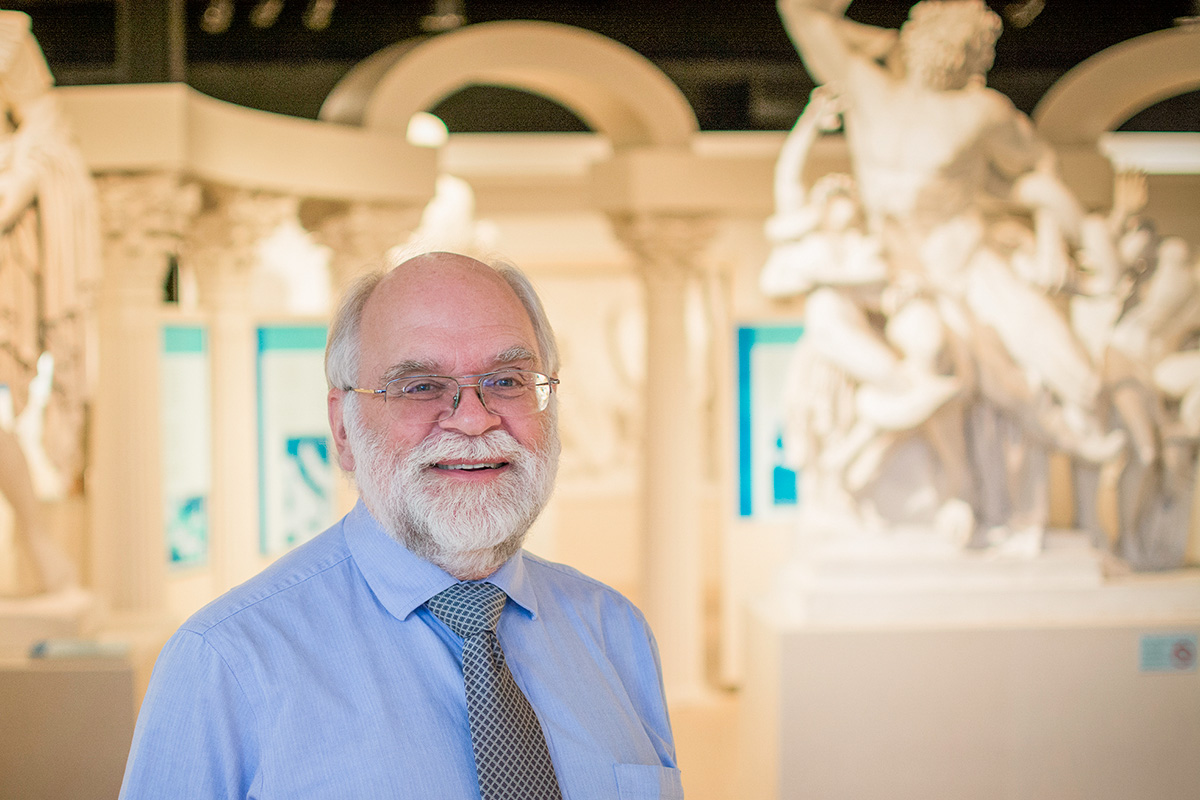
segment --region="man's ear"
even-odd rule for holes
[[[340,466],[345,472],[353,472],[355,468],[355,460],[349,444],[344,421],[344,405],[348,391],[336,388],[329,390],[327,397],[327,406],[330,427]]]

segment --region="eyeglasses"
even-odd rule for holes
[[[355,392],[384,397],[387,407],[394,416],[412,422],[433,422],[443,420],[453,415],[460,402],[462,390],[474,388],[484,408],[493,415],[504,417],[518,417],[532,415],[546,410],[553,389],[560,381],[537,372],[522,370],[506,369],[458,378],[430,375],[405,376],[391,380],[381,389],[351,388]],[[469,379],[475,379],[474,383],[461,383]]]

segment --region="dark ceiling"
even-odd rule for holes
[[[258,109],[314,119],[331,88],[353,65],[390,43],[429,34],[430,18],[441,12],[461,10],[467,24],[506,19],[549,20],[592,30],[625,44],[655,63],[678,85],[693,106],[703,130],[787,130],[795,120],[813,86],[778,19],[772,0],[336,0],[19,0],[6,6],[27,12],[58,83],[65,85],[182,80],[205,94]],[[1175,24],[1178,19],[1200,14],[1200,0],[991,0],[990,5],[1006,19],[989,82],[1028,113],[1053,82],[1087,57],[1121,41]],[[473,86],[443,101],[435,110],[454,132],[586,129],[572,114],[548,101],[512,90]],[[1122,126],[1126,130],[1200,130],[1200,93],[1193,92],[1142,112]],[[904,20],[911,2],[904,0],[855,0],[848,13],[857,20],[894,28]],[[323,4],[332,11],[323,29],[309,15]]]

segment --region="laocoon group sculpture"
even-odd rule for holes
[[[776,212],[766,227],[773,248],[760,279],[765,294],[805,297],[805,335],[796,349],[788,381],[785,450],[801,474],[805,520],[815,526],[884,530],[915,524],[963,545],[987,546],[1024,534],[1037,540],[1048,524],[1050,457],[1062,453],[1072,464],[1076,524],[1139,568],[1162,568],[1181,564],[1187,541],[1200,406],[1195,354],[1182,350],[1200,326],[1195,267],[1184,241],[1159,237],[1140,213],[1147,198],[1144,178],[1119,174],[1109,214],[1087,213],[1059,176],[1054,152],[1006,97],[985,85],[1002,21],[980,0],[918,2],[899,31],[861,25],[844,17],[847,0],[780,0],[779,9],[789,34],[818,87],[783,147],[776,172]],[[827,175],[806,188],[799,178],[809,147],[818,135],[841,124],[852,162],[852,175]],[[1100,514],[1101,495],[1116,497],[1116,520]]]

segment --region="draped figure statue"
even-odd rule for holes
[[[76,582],[74,566],[50,538],[40,511],[38,494],[49,481],[60,491],[77,491],[83,475],[87,385],[86,338],[92,294],[99,277],[98,211],[91,177],[52,92],[52,78],[39,46],[32,34],[27,14],[0,10],[0,100],[5,110],[0,137],[0,401],[0,491],[12,509],[13,578],[0,594],[24,596],[62,589]]]

